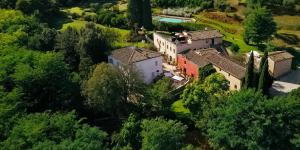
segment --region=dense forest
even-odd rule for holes
[[[128,0],[128,8],[125,12],[108,9],[103,3],[99,2],[98,6],[92,7],[96,13],[90,16],[84,16],[81,20],[89,21],[80,28],[69,26],[63,30],[57,27],[57,19],[65,16],[61,9],[77,5],[87,5],[81,0],[0,0],[0,149],[7,150],[32,149],[39,150],[49,149],[74,150],[104,150],[109,149],[120,150],[173,150],[181,149],[185,150],[208,149],[270,149],[275,150],[288,149],[295,150],[300,148],[300,88],[285,95],[277,96],[270,96],[266,90],[270,85],[267,67],[268,63],[266,56],[261,66],[258,74],[254,74],[253,64],[248,63],[247,69],[246,86],[240,91],[229,91],[228,81],[220,74],[211,71],[201,72],[202,79],[193,81],[185,87],[182,93],[176,96],[172,92],[175,88],[170,78],[161,77],[155,82],[149,85],[144,83],[137,70],[129,66],[124,70],[106,63],[107,57],[113,49],[123,47],[115,43],[132,44],[131,38],[137,34],[137,29],[143,26],[147,30],[158,29],[167,30],[180,27],[188,30],[203,29],[203,25],[193,25],[189,23],[184,23],[180,25],[152,23],[151,6],[164,8],[169,7],[198,6],[204,9],[216,8],[224,11],[229,5],[226,0],[215,1],[205,0]],[[288,8],[292,7],[297,2],[292,0],[272,1],[266,1],[248,0],[250,5],[254,7],[255,13],[250,13],[248,17],[245,40],[250,43],[260,44],[264,41],[268,41],[276,29],[276,24],[270,19],[271,15],[268,8],[282,5]],[[257,21],[256,16],[269,23],[269,29],[256,28],[255,24],[265,24]],[[174,112],[174,106],[177,102],[181,102],[183,111],[179,113]],[[119,31],[129,31],[128,41],[118,39],[122,36]],[[265,32],[259,36],[253,36],[253,30]],[[73,21],[80,16],[72,14],[69,19]],[[257,5],[267,6],[264,8],[256,8]],[[205,142],[196,142],[200,139]]]

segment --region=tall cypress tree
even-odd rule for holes
[[[270,80],[269,68],[268,61],[267,58],[262,68],[262,70],[260,74],[258,88],[260,90],[262,90],[263,94],[268,94],[269,82],[271,79]]]
[[[256,84],[254,82],[254,57],[253,52],[251,52],[247,65],[245,77],[245,81],[244,86],[246,88],[253,88]]]
[[[142,9],[143,13],[142,20],[143,18],[143,26],[147,29],[152,29],[152,16],[151,7],[150,0],[143,0],[142,5],[143,5]]]
[[[268,58],[268,51],[266,50],[265,49],[263,57],[261,59],[259,69],[259,75],[261,73],[265,62]]]
[[[142,6],[142,0],[128,0],[128,10],[127,8],[128,13],[128,17],[130,24],[131,28],[132,26],[133,28],[134,24],[138,24],[138,26],[141,26],[142,24],[142,13],[143,15]]]
[[[147,29],[152,29],[152,16],[150,0],[128,0],[128,17],[130,21],[130,26],[133,27],[134,27],[136,23],[139,27],[143,26]]]

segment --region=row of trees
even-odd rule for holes
[[[269,89],[273,82],[273,78],[271,76],[269,72],[268,53],[268,51],[265,51],[263,56],[260,62],[259,69],[259,70],[260,71],[256,72],[254,61],[254,56],[252,51],[250,54],[249,59],[247,63],[244,86],[246,88],[255,88],[262,91],[263,94],[268,94]]]
[[[296,0],[247,0],[247,5],[251,7],[260,6],[267,6],[269,8],[277,8],[284,7],[286,9],[292,9],[296,7],[294,6],[298,3],[300,3]]]
[[[53,5],[62,6],[70,6],[74,4],[83,1],[81,0],[56,0],[50,1],[44,0],[40,0],[40,2],[48,4],[51,3],[55,4]],[[24,0],[0,0],[0,8],[15,8],[17,4],[23,3],[26,1]],[[26,0],[27,2],[27,4],[38,4],[39,2],[39,1],[30,0]],[[27,7],[32,7],[30,6],[29,6]]]
[[[203,9],[207,9],[214,8],[223,11],[229,11],[231,8],[230,4],[225,0],[152,0],[153,5],[159,7],[165,8],[174,7],[190,7],[195,8],[195,7]]]

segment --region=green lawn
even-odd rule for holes
[[[108,29],[114,30],[118,35],[118,37],[115,42],[114,40],[113,47],[115,48],[119,48],[129,46],[146,47],[144,48],[149,47],[149,45],[148,43],[138,42],[127,42],[127,41],[129,37],[130,31],[128,30],[116,28],[111,28],[111,27]],[[68,22],[70,23],[63,24],[62,28],[59,30],[63,31],[70,27],[74,28],[78,30],[82,28],[86,25],[87,21],[75,20],[72,22]],[[97,27],[102,28],[109,28],[105,26],[100,24],[96,24]]]

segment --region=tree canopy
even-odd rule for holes
[[[74,111],[66,114],[56,113],[52,114],[48,113],[41,113],[31,114],[18,119],[15,125],[11,131],[7,139],[0,144],[4,149],[63,149],[82,149],[82,148],[90,150],[100,150],[106,147],[104,142],[108,134],[94,127],[90,127],[90,126],[86,124],[82,124],[74,118],[76,118]]]
[[[141,125],[142,129],[141,135],[142,137],[142,150],[149,150],[153,149],[160,150],[176,150],[181,148],[183,143],[184,133],[186,131],[187,127],[181,123],[173,120],[166,120],[161,118],[157,118],[155,119],[147,120],[143,120]]]
[[[260,93],[253,90],[244,90],[235,93],[227,98],[223,105],[220,106],[211,111],[210,119],[207,125],[207,131],[212,147],[218,149],[296,149],[296,146],[291,142],[297,139],[296,138],[299,131],[299,102],[299,97],[291,95],[269,99],[269,100]]]
[[[251,10],[250,14],[248,14],[246,19],[244,23],[244,27],[245,29],[244,34],[244,38],[247,43],[252,42],[253,42],[256,44],[260,44],[265,41],[269,40],[271,37],[276,31],[276,24],[273,19],[272,14],[270,11],[265,8],[259,7],[257,7],[252,10]]]

